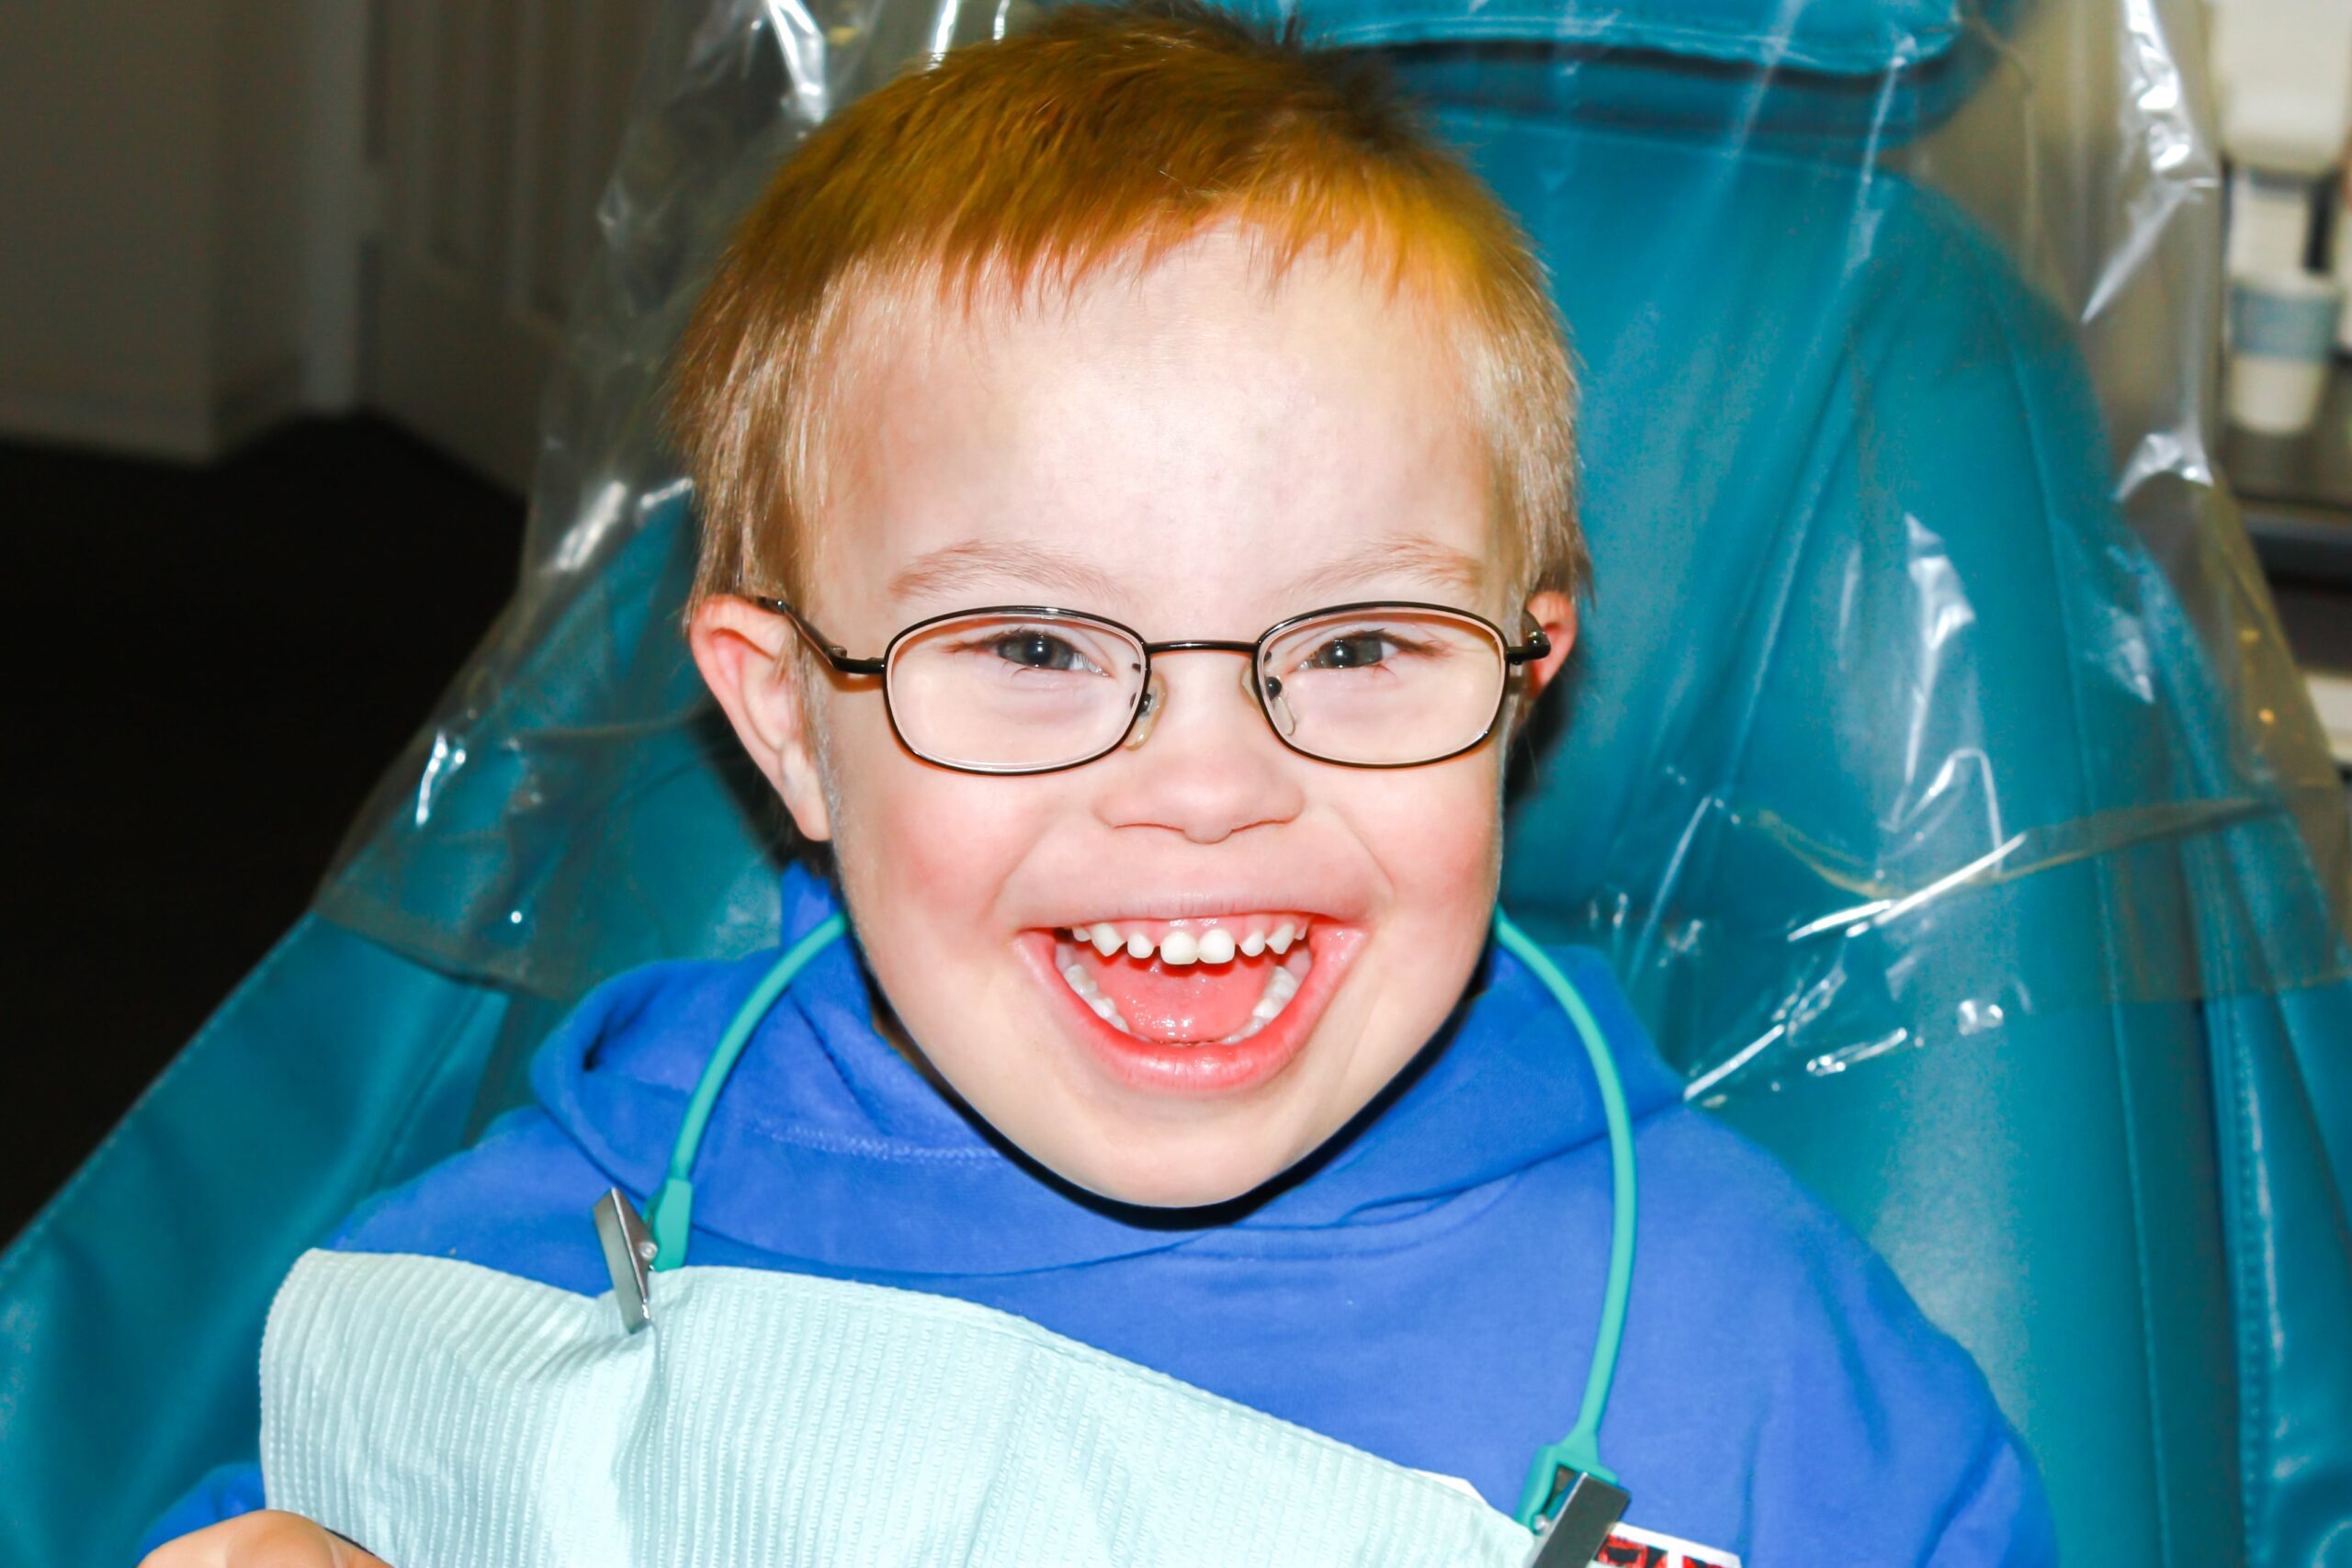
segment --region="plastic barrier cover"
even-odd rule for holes
[[[2349,859],[2344,801],[2213,457],[2221,186],[2191,0],[1582,6],[1558,0],[1390,8],[1339,1],[1304,22],[1350,47],[1379,50],[1526,220],[1555,276],[1584,368],[1584,507],[1599,572],[1578,660],[1517,795],[1506,897],[1534,929],[1608,949],[1667,1051],[1706,1100],[1792,1086],[2037,1012],[2298,987],[2344,976]],[[675,626],[691,558],[686,488],[659,434],[664,360],[718,247],[776,162],[834,106],[941,50],[1023,26],[1014,0],[675,0],[660,17],[560,373],[548,395],[521,593],[361,821],[320,897],[329,918],[441,967],[562,1001],[626,965],[681,954],[742,953],[773,941],[781,817],[703,698]]]

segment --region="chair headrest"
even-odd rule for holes
[[[1409,88],[1421,99],[1534,116],[1557,123],[1643,128],[1732,148],[1753,145],[1843,160],[1901,144],[1939,123],[1973,94],[2001,57],[2000,35],[2010,32],[2032,0],[1211,0],[1240,14],[1276,24],[1296,17],[1317,45],[1386,52]]]
[[[1236,0],[1236,8],[1264,16],[1301,15],[1316,40],[1335,46],[1385,47],[1414,44],[1497,42],[1556,44],[1633,50],[1698,60],[1804,69],[1845,75],[1867,75],[1919,66],[1946,55],[1977,16],[1999,25],[2014,8],[2014,0]]]

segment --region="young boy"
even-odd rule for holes
[[[885,1284],[985,1304],[1511,1506],[1534,1451],[1568,1427],[1595,1345],[1612,1185],[1601,1104],[1571,1024],[1522,963],[1489,945],[1507,745],[1571,645],[1587,565],[1573,516],[1570,363],[1535,263],[1495,200],[1359,72],[1203,11],[1063,9],[1031,34],[963,51],[853,105],[809,139],[744,226],[684,339],[675,408],[706,528],[690,641],[710,691],[831,875],[786,875],[786,942],[842,909],[857,941],[820,955],[759,1027],[716,1106],[696,1172],[694,1260]],[[1636,1272],[1604,1439],[1639,1528],[1690,1543],[1690,1562],[2041,1564],[2053,1554],[2033,1471],[1965,1354],[1927,1324],[1883,1266],[1764,1156],[1689,1110],[1595,958],[1566,958],[1626,1082],[1641,1179]],[[653,1191],[698,1073],[773,956],[628,974],[594,995],[537,1060],[538,1106],[351,1220],[335,1248],[452,1257],[589,1295],[612,1284],[586,1213],[606,1188]],[[373,1562],[302,1518],[264,1510],[257,1470],[217,1475],[159,1525],[155,1565]]]

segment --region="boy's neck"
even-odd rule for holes
[[[913,1041],[880,993],[878,986],[875,986],[871,1019],[877,1034],[899,1055],[909,1063],[931,1087],[962,1115],[972,1118],[970,1109]]]

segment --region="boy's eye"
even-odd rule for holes
[[[1098,667],[1066,639],[1037,628],[1022,628],[1001,634],[991,641],[990,649],[997,657],[1023,668],[1056,671],[1100,672]]]
[[[1396,638],[1381,631],[1364,630],[1328,638],[1313,649],[1300,665],[1308,670],[1344,670],[1374,667],[1403,649]]]

